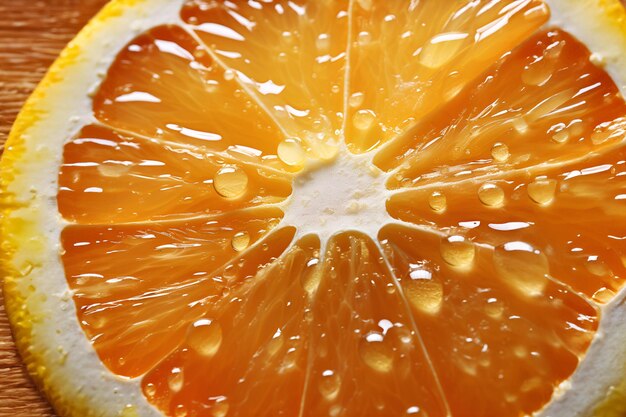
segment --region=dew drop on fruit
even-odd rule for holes
[[[246,191],[248,184],[248,177],[245,171],[236,166],[225,166],[218,171],[215,176],[213,181],[213,185],[218,194],[226,198],[236,198],[242,196]]]
[[[328,34],[321,33],[317,38],[316,41],[316,46],[319,51],[327,51],[330,47],[330,38]]]
[[[602,277],[611,275],[611,271],[607,265],[602,261],[596,258],[598,256],[591,256],[587,259],[586,266],[587,270],[592,274],[596,276]]]
[[[349,106],[353,108],[357,108],[361,106],[363,104],[364,100],[364,94],[360,92],[356,92],[352,94],[351,94],[348,101]]]
[[[441,212],[445,210],[447,206],[447,199],[445,195],[440,192],[436,191],[429,196],[428,202],[431,209],[437,212]]]
[[[527,192],[529,196],[535,203],[543,205],[548,204],[553,201],[556,191],[557,182],[552,179],[537,179],[528,185]]]
[[[221,346],[222,340],[222,327],[217,323],[208,319],[200,319],[192,324],[187,335],[187,343],[192,350],[201,355],[207,357],[211,357],[215,355]]]
[[[313,258],[307,262],[306,268],[303,272],[301,279],[302,286],[309,296],[313,295],[317,290],[321,281],[322,277],[322,269],[319,263],[319,259]]]
[[[497,207],[502,205],[504,201],[505,196],[504,192],[501,187],[495,184],[490,183],[486,183],[481,186],[478,191],[478,196],[480,200],[484,205],[492,207]]]
[[[375,371],[382,373],[387,373],[391,371],[393,367],[393,353],[391,349],[384,344],[382,335],[378,333],[371,333],[361,340],[359,351],[361,358],[366,365]]]
[[[356,112],[353,116],[352,123],[353,121],[353,126],[357,129],[362,131],[366,131],[370,129],[374,125],[376,118],[376,114],[371,110],[363,109]]]
[[[227,401],[223,400],[215,404],[211,409],[211,416],[214,417],[226,417],[228,413],[229,409],[229,405]]]
[[[284,344],[284,337],[281,331],[277,330],[268,343],[266,349],[268,355],[273,356],[277,354],[282,348]]]
[[[472,264],[475,256],[475,248],[473,243],[462,236],[454,235],[449,237],[442,239],[440,249],[441,255],[445,262],[452,266],[459,267],[466,267]]]
[[[499,300],[495,298],[489,298],[485,307],[485,313],[490,317],[494,319],[501,319],[503,315],[504,311],[504,304]]]
[[[331,370],[325,370],[322,374],[319,385],[319,392],[326,400],[331,401],[335,399],[338,395],[340,391],[341,385],[341,377]]]
[[[153,398],[156,394],[156,388],[155,384],[151,383],[149,383],[144,387],[144,391],[147,397],[149,398]]]
[[[603,287],[595,292],[593,295],[593,299],[598,302],[604,304],[605,304],[611,301],[615,296],[616,295],[614,291],[605,287]]]
[[[188,413],[184,405],[180,404],[178,405],[177,405],[174,412],[174,416],[177,417],[187,417]]]
[[[182,389],[184,381],[184,376],[183,372],[180,368],[176,367],[171,370],[170,375],[168,375],[168,381],[167,379],[169,389],[173,392],[178,392]]]
[[[443,287],[441,283],[430,278],[419,278],[405,280],[404,291],[406,297],[409,302],[416,310],[427,314],[434,315],[440,311],[443,303]]]
[[[296,138],[287,138],[281,142],[278,146],[277,154],[281,161],[288,165],[293,166],[297,166],[303,164],[306,158],[306,153],[300,141]]]
[[[518,290],[525,295],[534,297],[542,294],[548,282],[549,263],[547,258],[544,254],[527,243],[519,241],[513,241],[496,247],[494,253],[494,266],[497,272],[506,283]]]
[[[553,71],[553,67],[551,63],[544,57],[526,66],[522,74],[522,79],[525,84],[532,86],[541,86],[548,82],[552,76]]]
[[[372,38],[371,33],[366,31],[362,31],[358,34],[357,38],[357,42],[359,46],[365,46],[369,44],[371,42]]]
[[[98,165],[98,170],[101,175],[107,177],[119,177],[127,173],[130,169],[130,167],[124,164],[120,163],[115,163],[105,162]]]
[[[504,162],[508,160],[510,156],[510,152],[508,146],[505,144],[501,143],[497,143],[495,144],[494,144],[491,150],[491,154],[494,160],[498,162]]]
[[[233,236],[231,244],[234,250],[238,252],[240,252],[244,250],[249,246],[250,242],[250,236],[248,232],[243,231],[237,233]]]
[[[226,69],[224,73],[224,79],[228,81],[230,81],[234,79],[235,78],[235,74],[234,70],[230,69]]]
[[[467,33],[459,32],[448,32],[439,34],[430,39],[423,48],[419,56],[419,61],[422,65],[431,69],[436,69],[441,67],[450,62],[457,54],[465,43],[469,36]]]

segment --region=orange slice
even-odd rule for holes
[[[285,417],[423,416],[447,417],[623,415],[626,396],[625,246],[626,86],[626,12],[617,0],[341,1],[114,0],[65,51],[21,113],[2,161],[3,218],[2,229],[7,305],[18,344],[34,378],[62,416]]]

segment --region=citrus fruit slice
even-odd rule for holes
[[[626,390],[626,220],[626,102],[626,12],[617,0],[460,0],[456,1],[296,0],[113,0],[66,49],[21,112],[2,159],[2,243],[7,306],[18,346],[33,376],[61,416],[154,416],[191,417],[263,416],[415,416],[625,416]]]

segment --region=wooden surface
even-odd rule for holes
[[[42,77],[48,67],[64,46],[89,19],[107,0],[0,0],[0,145],[3,145],[13,122],[24,101]],[[20,359],[16,352],[4,309],[3,298],[0,289],[0,417],[51,417],[55,415],[34,387],[23,369]]]
[[[43,76],[46,70],[63,47],[100,8],[107,0],[0,0],[0,153],[11,126],[22,104]],[[26,374],[15,348],[4,309],[2,290],[0,288],[0,417],[54,417],[55,415],[48,404],[42,398]]]

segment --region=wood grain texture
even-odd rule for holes
[[[51,63],[66,44],[102,6],[107,0],[0,0],[0,154],[2,150],[12,124],[25,100],[43,76]],[[4,307],[2,290],[0,284],[0,417],[55,417],[54,412],[38,392],[27,375],[15,348]]]
[[[0,0],[0,146],[4,145],[10,128],[22,105],[60,51],[107,0]],[[37,391],[28,377],[15,349],[4,308],[2,292],[0,289],[0,417],[54,417],[50,407]]]

